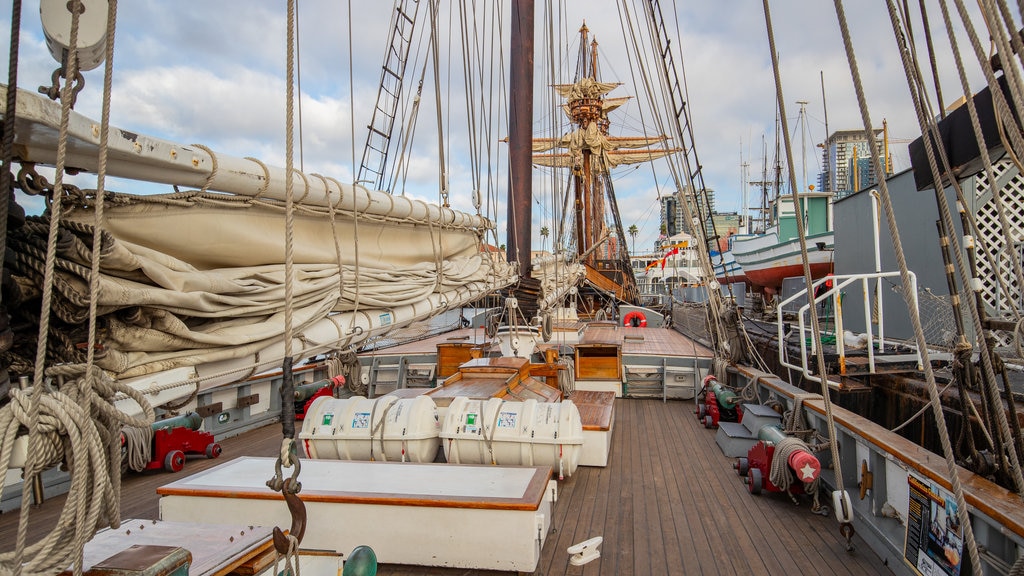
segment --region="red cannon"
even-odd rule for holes
[[[213,434],[199,430],[203,419],[193,411],[179,416],[159,421],[153,424],[153,447],[151,459],[144,469],[146,470],[162,468],[169,472],[178,472],[182,470],[186,459],[186,454],[202,454],[209,458],[218,458],[222,451],[221,446],[215,442]]]
[[[717,427],[720,421],[733,422],[739,422],[742,417],[742,410],[739,405],[742,400],[736,393],[721,385],[713,375],[709,375],[703,379],[702,393],[705,401],[698,403],[696,414],[707,429]]]
[[[296,420],[304,420],[307,412],[316,399],[325,396],[332,397],[336,388],[344,387],[346,381],[344,375],[339,375],[332,378],[295,386],[294,392],[295,404]]]
[[[818,460],[799,439],[786,435],[778,424],[767,424],[758,430],[758,442],[751,447],[747,456],[738,458],[734,466],[738,475],[743,476],[751,494],[759,494],[763,489],[772,492],[787,492],[791,494],[804,493],[806,486],[816,481],[820,477],[821,466]],[[773,463],[776,455],[785,459],[785,468],[780,464],[773,469]]]

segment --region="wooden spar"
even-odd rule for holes
[[[509,262],[518,262],[520,277],[529,277],[531,272],[530,253],[532,229],[531,205],[532,189],[533,87],[534,44],[534,0],[514,0],[511,9],[510,93],[509,142],[509,188],[507,246],[507,257]]]

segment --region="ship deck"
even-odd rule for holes
[[[604,325],[590,325],[579,342],[587,344],[596,343],[616,344],[621,345],[623,354],[661,356],[677,356],[713,358],[714,354],[712,350],[675,330],[617,326],[612,322]],[[490,344],[490,350],[498,351],[497,343],[487,338],[482,328],[465,328],[397,345],[361,353],[362,359],[378,356],[424,355],[435,354],[439,343],[459,343],[482,346]],[[582,324],[564,324],[555,326],[555,334],[551,342],[538,342],[536,349],[541,352],[547,348],[559,346],[559,329],[563,327],[577,331],[582,328]]]
[[[732,468],[732,460],[723,455],[715,443],[713,431],[705,429],[694,416],[692,402],[645,399],[615,399],[616,424],[608,467],[581,467],[559,486],[558,500],[553,506],[552,532],[548,535],[536,575],[586,574],[629,575],[668,574],[891,574],[888,566],[856,535],[854,552],[848,552],[834,518],[813,515],[806,499],[798,507],[782,494],[751,495]],[[224,454],[219,460],[191,459],[182,474],[198,473],[230,458],[241,456],[274,456],[280,445],[280,427],[272,424],[223,441]],[[155,471],[127,475],[122,486],[122,518],[157,518],[157,488],[182,477]],[[58,495],[31,510],[29,542],[36,541],[52,526],[66,499]],[[570,566],[567,547],[595,536],[604,536],[600,558],[584,566]],[[497,574],[501,572],[381,565],[378,575],[412,575]],[[18,512],[0,514],[0,552],[12,549],[18,524]]]

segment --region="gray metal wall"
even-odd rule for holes
[[[934,295],[948,296],[949,292],[944,272],[936,225],[939,215],[934,190],[916,191],[912,174],[909,170],[891,177],[887,182],[908,267],[917,277],[919,291],[928,288]],[[861,191],[836,202],[834,207],[835,249],[835,274],[869,273],[874,271],[874,251],[872,234],[871,197],[868,191]],[[883,292],[885,336],[913,340],[913,331],[897,278],[883,279]],[[866,332],[863,310],[863,295],[859,285],[850,285],[845,291],[843,308],[844,327],[856,333]],[[898,271],[897,265],[885,215],[883,210],[879,219],[882,271]],[[955,238],[963,238],[956,212],[956,193],[950,188],[945,191],[956,225]],[[941,303],[934,299],[922,300],[922,312],[925,321]],[[968,197],[973,199],[974,177],[961,183]]]

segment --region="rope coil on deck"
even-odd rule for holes
[[[74,559],[77,544],[84,545],[99,527],[118,524],[120,520],[118,497],[113,486],[113,478],[121,474],[120,463],[110,461],[108,446],[118,442],[118,433],[123,424],[149,427],[154,417],[153,409],[140,393],[114,380],[99,369],[93,368],[91,382],[87,384],[83,365],[48,370],[49,375],[70,376],[77,373],[80,377],[67,379],[58,391],[47,386],[39,395],[37,433],[29,438],[28,452],[33,455],[24,473],[26,480],[63,461],[71,473],[71,484],[67,499],[54,529],[44,539],[25,547],[21,568],[22,574],[53,574],[68,567]],[[19,426],[27,426],[34,390],[11,390],[11,402],[0,409],[0,477],[9,472]],[[113,407],[112,400],[118,393],[127,395],[140,404],[146,418],[132,418]],[[0,554],[0,574],[15,570],[15,552]]]

